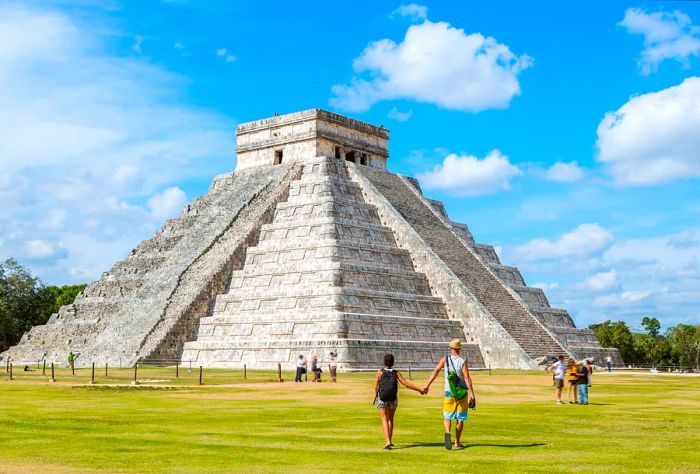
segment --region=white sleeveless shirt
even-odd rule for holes
[[[452,396],[447,394],[450,393],[450,388],[447,376],[449,371],[454,371],[458,374],[459,378],[460,385],[466,388],[467,387],[466,383],[464,379],[462,368],[465,363],[465,361],[462,357],[458,356],[451,355],[446,357],[444,370],[444,374],[445,388],[446,396]]]

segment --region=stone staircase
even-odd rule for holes
[[[117,263],[97,281],[88,286],[76,299],[74,304],[62,307],[45,325],[35,327],[25,334],[19,344],[1,355],[19,361],[44,360],[65,364],[68,351],[79,352],[78,365],[88,365],[92,362],[129,365],[144,357],[159,358],[177,358],[185,339],[191,337],[196,317],[206,314],[214,292],[222,292],[231,272],[244,258],[244,249],[252,231],[258,228],[267,206],[274,209],[274,196],[290,182],[294,173],[293,165],[284,165],[272,168],[233,173],[217,177],[208,194],[195,200],[185,208],[179,218],[168,220],[153,238],[144,241],[131,251],[126,259]]]
[[[528,310],[525,303],[514,294],[489,267],[489,263],[500,264],[493,248],[488,246],[480,246],[474,253],[464,242],[474,242],[466,226],[448,221],[443,206],[423,199],[415,182],[407,181],[395,174],[363,167],[357,167],[358,172],[368,179],[414,229],[484,307],[516,341],[532,359],[545,355],[567,354],[566,350],[555,337]],[[513,272],[506,267],[498,269],[517,279]],[[445,219],[440,219],[437,215],[442,215]],[[457,234],[461,235],[463,239],[458,238]]]
[[[447,342],[454,337],[464,339],[464,332],[458,321],[448,319],[443,301],[433,296],[425,275],[415,272],[408,251],[398,249],[392,230],[380,224],[375,207],[364,202],[360,187],[349,179],[344,161],[322,157],[305,163],[302,178],[290,184],[287,202],[278,202],[272,222],[261,226],[258,245],[248,248],[244,268],[233,273],[226,293],[217,297],[212,315],[199,319],[194,341],[185,343],[182,358],[204,366],[277,368],[277,363],[292,364],[299,354],[317,353],[322,359],[331,351],[337,352],[341,369],[366,369],[378,367],[386,351],[394,353],[399,367],[430,368],[447,352]],[[484,363],[477,345],[465,345],[465,353],[471,365],[482,368]]]

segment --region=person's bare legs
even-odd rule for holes
[[[393,446],[393,441],[394,417],[396,410],[396,408],[392,409],[391,408],[387,409],[388,431],[389,444]]]
[[[457,421],[455,425],[455,439],[456,437],[455,443],[455,447],[458,448],[462,447],[460,439],[461,439],[462,432],[464,427],[464,422],[462,421]]]
[[[561,403],[562,390],[561,388],[557,388],[556,390],[556,394],[557,402],[559,402]]]
[[[385,448],[391,444],[391,438],[389,428],[388,409],[384,408],[380,408],[379,413],[382,421],[382,425],[385,438]]]

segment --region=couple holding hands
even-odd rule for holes
[[[460,441],[464,425],[468,415],[467,408],[476,408],[476,401],[467,363],[460,355],[461,349],[461,343],[459,339],[454,339],[449,344],[450,354],[441,359],[433,371],[425,387],[420,388],[407,381],[398,370],[393,368],[395,360],[393,354],[386,354],[384,358],[384,367],[377,372],[375,383],[375,393],[374,404],[378,408],[384,430],[385,442],[384,449],[390,450],[394,446],[392,442],[394,423],[394,415],[398,405],[398,383],[423,395],[427,394],[430,386],[437,377],[440,371],[444,371],[445,387],[445,393],[443,403],[443,416],[445,431],[445,449],[452,449],[451,432],[452,420],[455,420],[455,448],[459,449],[463,447]]]

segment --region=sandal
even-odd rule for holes
[[[447,450],[451,450],[452,449],[451,434],[449,433],[445,433],[445,447]]]

